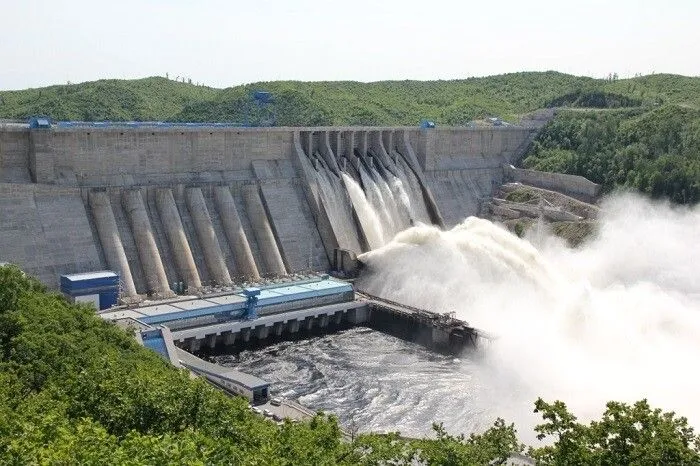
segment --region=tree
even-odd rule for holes
[[[700,463],[700,439],[688,425],[686,417],[678,417],[672,412],[663,412],[659,409],[651,409],[646,399],[630,405],[618,402],[608,402],[606,411],[600,421],[594,421],[587,425],[577,422],[577,418],[567,410],[566,405],[560,401],[548,403],[539,398],[535,404],[535,413],[541,413],[545,422],[535,428],[538,439],[553,441],[552,445],[531,449],[530,454],[542,464],[588,464],[611,465],[646,464],[671,465],[696,464]]]

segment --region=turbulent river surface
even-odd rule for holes
[[[216,358],[218,363],[253,374],[271,382],[273,395],[296,400],[308,407],[336,414],[344,426],[353,422],[362,431],[399,431],[404,435],[421,436],[430,435],[432,422],[443,422],[450,431],[459,432],[478,431],[488,427],[498,414],[493,407],[502,404],[504,399],[496,404],[494,388],[488,380],[489,374],[480,362],[481,353],[472,351],[458,358],[432,352],[422,347],[370,329],[359,327],[353,329],[304,341],[279,343],[261,350],[243,352],[237,356],[220,356]]]

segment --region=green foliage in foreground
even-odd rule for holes
[[[66,304],[59,296],[46,293],[41,285],[12,266],[0,267],[0,464],[238,464],[261,465],[336,465],[415,464],[416,460],[433,465],[485,464],[523,450],[513,427],[500,420],[482,435],[452,436],[439,425],[434,426],[437,439],[405,439],[396,434],[365,434],[350,442],[344,442],[336,418],[320,414],[308,422],[278,426],[251,413],[243,399],[228,397],[200,380],[193,380],[183,371],[175,370],[120,329],[97,318],[88,308]],[[698,439],[683,418],[649,408],[644,401],[633,406],[611,403],[602,421],[581,426],[559,401],[551,405],[539,400],[536,406],[546,422],[537,431],[554,444],[529,451],[544,464],[698,464]]]
[[[656,197],[666,197],[676,203],[693,204],[700,201],[700,110],[689,106],[677,105],[666,105],[647,110],[641,109],[610,111],[562,111],[541,131],[523,163],[525,167],[544,171],[559,172],[580,175],[602,185],[607,192],[619,187],[632,188]]]

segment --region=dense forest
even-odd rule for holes
[[[577,110],[561,111],[540,133],[523,162],[526,168],[580,175],[602,185],[606,192],[620,187],[635,189],[656,198],[665,197],[676,203],[694,204],[700,201],[700,109],[688,106],[672,104],[645,109],[581,111]]]
[[[631,405],[610,402],[602,419],[589,424],[580,424],[563,403],[537,400],[534,409],[544,417],[536,432],[546,445],[525,450],[513,426],[497,419],[488,431],[468,436],[455,436],[436,424],[434,439],[406,439],[397,434],[363,434],[345,442],[336,418],[320,413],[308,422],[278,425],[254,414],[243,398],[233,398],[171,366],[154,353],[142,347],[123,330],[98,318],[90,308],[67,304],[59,295],[47,293],[43,286],[13,266],[1,266],[0,275],[0,464],[238,464],[261,465],[488,464],[495,459],[503,459],[513,452],[526,452],[544,464],[691,464],[700,463],[700,440],[684,418],[653,409],[644,401]]]
[[[57,120],[140,120],[249,123],[254,125],[270,116],[252,102],[251,92],[264,89],[274,96],[273,111],[278,125],[298,126],[325,125],[417,125],[421,119],[432,119],[439,125],[465,125],[488,116],[497,116],[516,124],[522,115],[542,107],[563,108],[539,136],[523,163],[526,167],[581,175],[603,185],[607,192],[621,186],[636,189],[655,197],[669,197],[673,202],[693,204],[700,201],[700,78],[661,74],[625,79],[595,79],[552,72],[522,72],[489,77],[444,81],[327,82],[280,81],[256,83],[223,89],[217,89],[156,77],[134,80],[106,80],[33,89],[0,92],[0,118],[24,119],[32,115],[47,115]]]

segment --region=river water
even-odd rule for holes
[[[483,362],[481,351],[469,351],[460,357],[438,354],[415,344],[366,328],[360,327],[303,341],[279,343],[261,350],[245,351],[237,356],[217,356],[216,361],[220,364],[248,372],[271,382],[273,396],[281,396],[298,401],[311,409],[334,413],[345,426],[353,422],[362,431],[400,431],[403,435],[416,436],[430,435],[432,422],[443,422],[450,432],[471,432],[486,429],[500,413],[498,408],[508,404],[509,390],[501,390],[490,381],[495,376]]]

